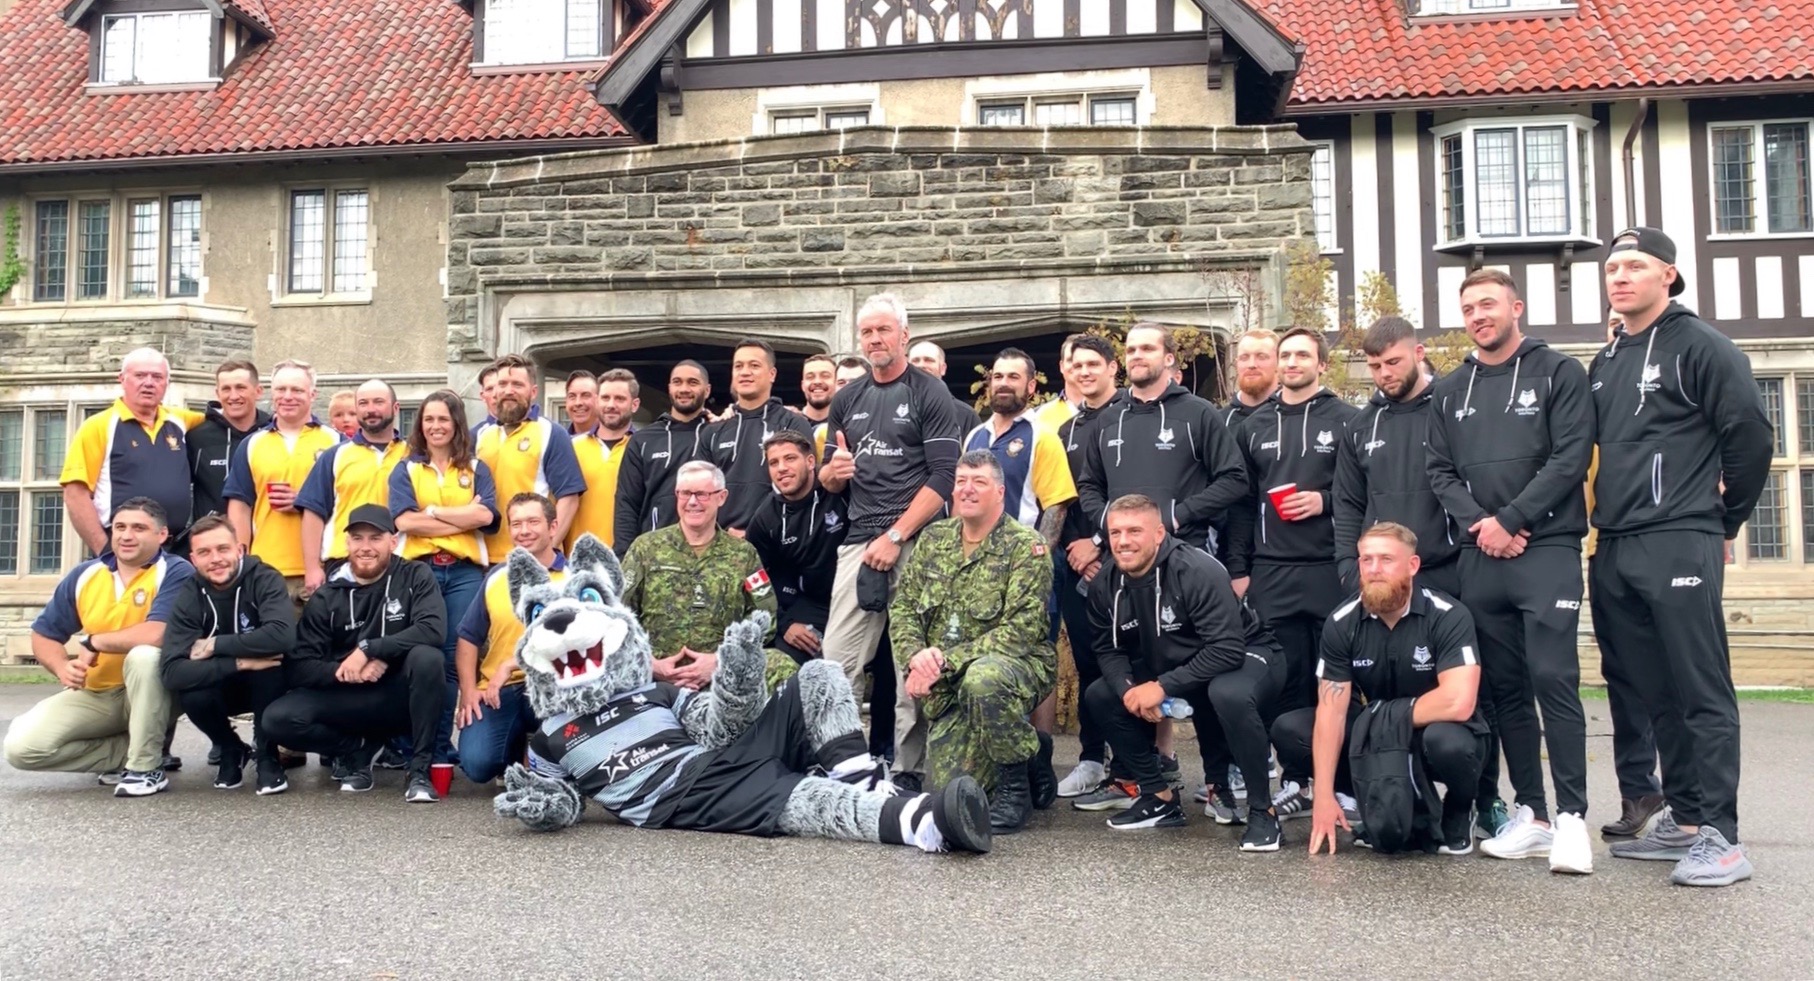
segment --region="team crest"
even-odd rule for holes
[[[1008,456],[1012,458],[1018,457],[1025,448],[1025,442],[1023,439],[1016,437],[1009,442],[1006,449]]]
[[[1521,392],[1518,397],[1517,402],[1520,407],[1529,408],[1536,404],[1537,399],[1534,390],[1527,389]]]
[[[517,444],[517,449],[521,452],[528,452],[532,443],[528,436],[524,436]]]
[[[829,511],[824,518],[824,527],[829,531],[834,531],[840,526],[840,516],[834,511]]]
[[[242,633],[251,631],[252,627],[250,616],[244,612],[239,613],[239,629]]]
[[[895,411],[895,415],[900,419],[906,419],[909,413],[909,406],[905,403],[898,405]]]
[[[1162,428],[1158,431],[1158,441],[1160,445],[1170,446],[1174,438],[1174,430],[1168,427]]]
[[[1315,440],[1320,450],[1327,451],[1331,448],[1334,441],[1332,431],[1326,430],[1321,430],[1316,437]]]
[[[1431,660],[1432,655],[1427,647],[1419,646],[1414,648],[1412,657],[1414,662],[1420,666],[1428,664]]]
[[[1175,614],[1173,608],[1168,605],[1162,608],[1160,612],[1160,619],[1165,626],[1171,626],[1175,624],[1176,620]]]
[[[173,435],[166,435],[166,441],[168,448],[172,451],[176,451],[180,449],[177,438]]]
[[[461,473],[458,477],[458,484],[463,489],[469,489],[472,485],[472,475],[465,473]]]
[[[401,616],[402,612],[402,605],[399,599],[392,598],[387,601],[385,609],[388,618],[395,618]]]
[[[146,590],[141,588],[134,591],[132,599],[135,606],[145,606],[148,598]]]

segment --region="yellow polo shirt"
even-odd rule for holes
[[[129,579],[121,578],[114,555],[81,562],[61,580],[52,597],[31,627],[32,632],[63,645],[78,633],[95,634],[123,630],[148,621],[167,622],[181,585],[194,575],[192,566],[181,558],[160,552],[154,561]],[[93,692],[122,687],[124,653],[100,653],[87,673],[84,687]]]
[[[481,689],[485,689],[490,678],[507,668],[510,672],[503,687],[523,683],[523,671],[515,662],[516,648],[526,629],[512,606],[509,588],[508,565],[500,564],[488,573],[478,598],[464,614],[459,622],[458,637],[477,646],[480,651],[477,679]],[[566,564],[564,556],[558,553],[550,570],[551,581],[559,583],[565,580]]]
[[[358,433],[350,440],[342,441],[319,456],[306,481],[298,493],[296,507],[315,514],[324,521],[321,555],[324,561],[345,558],[347,554],[345,533],[347,520],[352,510],[367,503],[389,507],[389,488],[392,471],[407,455],[407,446],[398,433],[383,449],[365,441],[363,433]]]
[[[225,499],[241,501],[252,508],[252,553],[287,577],[303,575],[305,570],[301,545],[302,521],[299,511],[280,512],[271,508],[266,486],[283,481],[300,493],[320,456],[342,441],[340,434],[312,418],[292,441],[277,429],[276,421],[252,433],[235,449],[224,491]]]
[[[499,523],[495,486],[490,470],[482,461],[473,460],[469,467],[450,466],[443,472],[422,457],[411,457],[395,467],[390,476],[389,505],[393,517],[430,507],[456,507],[478,502],[485,504],[494,514],[492,528]],[[491,564],[485,528],[458,535],[427,537],[403,535],[399,543],[400,554],[406,559],[420,559],[442,551],[458,556],[483,567]],[[447,610],[448,618],[463,616],[465,611]]]
[[[574,522],[566,537],[565,546],[569,553],[582,533],[590,532],[609,547],[614,545],[614,514],[618,477],[629,438],[628,433],[613,444],[606,442],[594,433],[573,436],[572,445],[586,488],[580,499]]]
[[[475,455],[489,467],[493,478],[500,512],[507,510],[510,500],[520,493],[533,492],[557,501],[562,497],[583,495],[586,484],[575,457],[571,439],[564,429],[541,415],[538,407],[532,407],[527,419],[508,431],[498,422],[482,424],[475,440]],[[499,529],[488,535],[486,545],[492,555],[504,556],[513,548],[506,522],[501,521]]]

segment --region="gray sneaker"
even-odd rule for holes
[[[1671,810],[1665,810],[1657,819],[1648,833],[1641,838],[1613,843],[1608,851],[1615,858],[1660,861],[1678,861],[1688,858],[1691,847],[1699,840],[1697,836],[1684,831],[1675,823]]]
[[[1137,785],[1130,782],[1112,779],[1091,793],[1072,799],[1072,807],[1077,810],[1088,811],[1127,810],[1139,796]]]
[[[1727,886],[1752,878],[1753,868],[1742,846],[1729,843],[1719,830],[1709,825],[1703,825],[1687,856],[1675,864],[1670,880],[1677,885],[1711,887]]]

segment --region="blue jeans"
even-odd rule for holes
[[[460,731],[458,760],[462,771],[470,781],[481,784],[497,779],[513,760],[521,756],[522,749],[536,723],[522,683],[506,686],[499,692],[500,708],[494,709],[481,703],[481,717]]]
[[[485,573],[478,565],[464,560],[450,565],[429,564],[446,606],[446,636],[442,648],[445,660],[446,701],[445,708],[436,728],[436,747],[433,760],[438,763],[459,762],[452,740],[454,711],[459,699],[458,676],[455,659],[458,626],[471,605],[480,595]]]

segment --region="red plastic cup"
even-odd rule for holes
[[[453,778],[454,765],[450,763],[435,763],[431,765],[430,775],[432,784],[437,796],[445,797],[449,794]]]
[[[1289,483],[1269,489],[1268,494],[1274,513],[1284,518],[1281,508],[1284,499],[1296,493],[1298,488],[1297,484]]]

